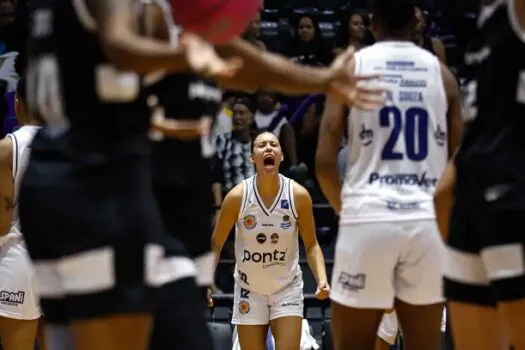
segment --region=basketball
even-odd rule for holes
[[[222,44],[227,42],[244,32],[249,24],[255,17],[259,9],[260,0],[171,0],[173,18],[176,23],[182,27],[184,31],[191,32],[200,36],[213,44]]]

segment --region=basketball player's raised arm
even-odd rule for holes
[[[240,39],[234,39],[228,44],[217,48],[218,53],[226,57],[236,56],[243,59],[244,63],[237,74],[230,79],[218,80],[221,84],[229,88],[253,91],[260,89],[266,89],[288,94],[327,93],[344,103],[364,109],[375,109],[378,103],[383,104],[381,96],[384,90],[378,87],[371,87],[357,86],[357,81],[377,78],[376,76],[358,77],[354,76],[354,66],[353,51],[347,50],[337,57],[329,68],[322,68],[308,67],[297,64],[282,56],[267,51],[263,51]]]
[[[241,204],[243,197],[244,185],[242,182],[234,187],[225,197],[222,203],[218,218],[216,221],[214,230],[212,236],[212,248],[215,255],[215,269],[219,261],[221,252],[225,242],[236,222],[240,212]]]
[[[11,138],[7,137],[0,141],[0,192],[1,200],[0,223],[0,236],[3,236],[8,233],[11,225],[13,212],[14,188],[14,182],[12,172],[12,161],[13,157],[12,144]]]
[[[344,133],[344,106],[328,96],[325,106],[320,125],[318,145],[316,155],[316,174],[322,191],[337,215],[339,215],[341,208],[341,195],[342,185],[337,163],[338,155],[342,142]]]
[[[134,0],[86,0],[86,5],[95,22],[97,31],[105,51],[112,62],[118,69],[143,73],[149,73],[167,69],[173,71],[192,71],[212,77],[230,76],[235,73],[239,66],[239,61],[226,62],[218,57],[212,47],[194,35],[187,35],[183,41],[180,47],[174,48],[168,43],[149,38],[145,38],[138,35],[138,22],[134,13]]]
[[[461,96],[456,78],[448,68],[442,64],[441,67],[442,77],[445,89],[448,105],[447,117],[448,125],[448,140],[450,160],[437,185],[434,197],[434,204],[438,225],[443,238],[446,239],[448,232],[449,216],[450,210],[453,200],[453,189],[455,185],[456,172],[454,161],[454,156],[458,149],[463,132],[463,121],[461,101]]]
[[[318,286],[327,286],[327,276],[324,256],[316,236],[315,224],[314,220],[312,198],[306,189],[294,181],[292,182],[293,190],[294,200],[297,211],[297,223],[301,237],[305,247],[306,255],[308,264],[316,280]]]

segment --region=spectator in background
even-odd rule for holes
[[[295,133],[288,120],[286,114],[289,109],[285,106],[280,105],[276,94],[268,91],[260,91],[257,96],[257,110],[254,119],[258,132],[267,131],[277,136],[281,144],[284,156],[283,168],[288,168],[292,166],[297,166],[297,154]]]
[[[256,17],[250,24],[247,28],[243,35],[243,38],[247,41],[251,43],[262,50],[266,50],[266,46],[265,45],[260,39],[260,28],[261,16],[259,12]]]
[[[346,19],[343,23],[338,40],[336,44],[335,54],[338,55],[346,49],[351,47],[356,51],[360,50],[364,46],[365,42],[365,35],[367,30],[366,26],[368,19],[362,12],[356,11],[350,11]]]
[[[322,37],[318,21],[314,18],[309,16],[301,16],[294,24],[295,33],[294,37],[286,47],[284,54],[291,58],[304,57],[310,60],[318,62],[323,65],[327,65],[332,61],[333,57],[332,51],[325,42]]]
[[[232,130],[232,116],[233,114],[232,107],[236,97],[236,93],[232,91],[223,91],[223,102],[220,110],[217,116],[214,127],[213,133],[216,138],[219,135],[230,133]]]
[[[232,106],[233,115],[232,118],[232,125],[233,129],[231,132],[217,136],[216,145],[216,154],[214,164],[214,170],[215,178],[212,188],[216,206],[220,207],[225,194],[241,181],[254,175],[255,171],[254,166],[251,160],[251,145],[255,132],[254,116],[256,109],[254,101],[248,97],[240,97],[235,100]]]
[[[16,0],[0,0],[0,54],[10,51],[17,51],[15,29],[14,25],[15,19],[15,14]]]
[[[416,7],[416,18],[417,22],[415,30],[415,35],[414,40],[415,44],[437,56],[442,63],[447,65],[446,52],[444,45],[440,39],[430,37],[426,31],[427,27],[426,17],[420,7]]]

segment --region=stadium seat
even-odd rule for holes
[[[232,329],[230,324],[222,323],[218,323],[212,322],[208,324],[211,333],[214,344],[215,350],[231,350],[233,346],[233,342],[232,338],[233,334]]]

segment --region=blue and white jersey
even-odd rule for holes
[[[377,111],[364,111],[352,108],[349,117],[349,130],[350,148],[347,171],[342,194],[343,205],[341,215],[341,223],[371,222],[428,219],[435,218],[433,203],[433,196],[438,180],[445,168],[448,160],[447,115],[448,105],[439,61],[435,56],[411,43],[387,41],[377,43],[356,53],[356,74],[362,75],[377,74],[383,75],[382,82],[387,88],[387,104]]]

